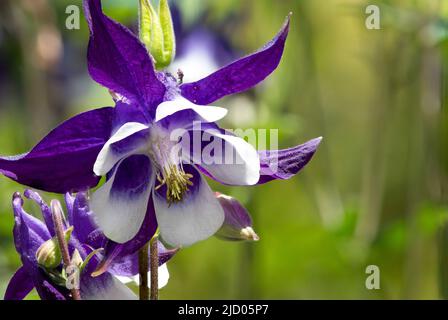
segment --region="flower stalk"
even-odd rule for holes
[[[139,254],[139,275],[140,279],[139,286],[139,299],[142,300],[149,300],[148,276],[149,266],[148,259],[149,247],[149,243],[147,243],[140,249]]]
[[[150,282],[151,280],[151,294],[150,299],[153,300],[158,300],[158,268],[159,264],[158,247],[157,241],[159,236],[155,235],[150,242],[150,266],[151,274],[150,272],[151,277]]]
[[[54,227],[58,244],[61,252],[64,269],[71,265],[71,261],[68,246],[65,235],[63,223],[62,212],[61,204],[56,200],[51,200],[51,210]],[[80,293],[79,288],[72,288],[71,293],[73,300],[81,300],[81,296]]]

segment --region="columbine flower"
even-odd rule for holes
[[[223,224],[224,212],[201,173],[224,184],[235,185],[253,185],[275,179],[287,179],[296,173],[311,159],[321,139],[314,140],[290,150],[258,152],[241,138],[226,134],[213,123],[226,115],[226,110],[218,107],[206,106],[225,96],[247,90],[263,80],[276,69],[280,61],[289,29],[289,15],[279,34],[259,51],[232,63],[199,81],[180,85],[170,74],[155,71],[153,61],[144,45],[126,28],[103,14],[100,0],[84,0],[84,8],[90,30],[90,40],[88,48],[88,68],[92,78],[110,90],[115,98],[115,108],[108,107],[83,113],[67,121],[54,130],[29,152],[20,156],[0,158],[0,172],[23,184],[47,191],[60,193],[79,190],[97,185],[101,176],[106,176],[106,183],[92,195],[92,206],[99,226],[108,238],[118,243],[132,242],[141,230],[145,220],[150,222],[147,237],[152,236],[158,224],[162,240],[173,246],[185,246],[213,235]],[[197,149],[185,155],[187,159],[179,157],[171,150],[177,145],[170,137],[172,131],[183,127],[190,134],[196,133],[192,125],[195,120],[210,130],[213,141],[221,141],[223,158],[227,152],[236,155],[237,165],[197,163]]]
[[[52,246],[52,240],[55,236],[55,230],[49,207],[36,192],[27,189],[24,194],[28,198],[34,200],[41,208],[45,223],[25,212],[23,208],[23,200],[19,193],[14,194],[12,203],[15,217],[14,238],[16,249],[21,256],[22,266],[18,269],[9,283],[5,295],[6,300],[19,300],[25,298],[34,287],[42,300],[59,300],[70,299],[70,292],[65,286],[65,280],[60,261],[62,257],[54,258],[57,247]],[[98,249],[107,247],[108,241],[92,222],[92,213],[88,207],[86,195],[81,192],[74,197],[66,193],[66,201],[68,213],[67,221],[65,223],[66,231],[70,230],[71,234],[68,243],[69,250],[72,262],[79,266],[85,262],[84,268],[80,276],[80,284],[81,298],[86,300],[93,299],[136,299],[135,294],[119,280],[134,276],[138,274],[138,254],[121,254],[125,251],[133,250],[128,247],[118,253],[114,249],[115,255],[114,260],[109,262],[107,270],[97,277],[93,277],[92,273],[103,259]],[[176,250],[167,250],[159,243],[160,274],[165,276],[160,283],[162,285],[166,284],[168,276],[165,263],[173,256]]]

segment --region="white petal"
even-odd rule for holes
[[[209,122],[215,122],[225,117],[227,113],[227,109],[215,106],[209,106],[197,105],[182,97],[178,97],[177,99],[171,101],[167,101],[162,103],[157,107],[155,121],[159,121],[177,112],[184,110],[190,109],[194,111],[201,117],[205,120]]]
[[[125,276],[121,276],[115,275],[115,276],[121,283],[125,284],[134,283],[138,285],[139,283],[139,275],[132,276],[132,277]]]
[[[158,288],[160,289],[166,286],[169,280],[169,274],[168,269],[165,263],[158,268]],[[132,277],[118,276],[116,276],[122,283],[127,284],[132,282],[138,286],[140,285],[140,280],[139,275],[136,275]],[[148,275],[148,287],[150,287],[150,283],[149,279],[151,279],[151,272],[149,271],[147,277]]]
[[[158,268],[158,285],[159,289],[164,287],[168,284],[169,278],[169,274],[168,269],[165,263]],[[150,273],[149,272],[148,277],[150,277]]]
[[[141,166],[136,166],[135,163],[129,162],[132,157],[146,157],[144,156],[132,156],[121,162],[110,179],[92,195],[91,204],[91,208],[94,213],[96,223],[108,238],[118,243],[124,243],[132,239],[138,232],[144,220],[146,214],[153,178],[150,172],[150,164],[149,159]],[[128,186],[130,180],[134,185]],[[134,176],[138,174],[138,179]],[[124,180],[129,179],[129,181]]]
[[[123,153],[117,153],[111,150],[111,145],[124,139],[129,137],[134,134],[143,130],[149,129],[147,125],[135,122],[130,122],[125,124],[117,130],[115,134],[107,141],[98,155],[93,169],[94,173],[98,176],[102,176],[109,172],[116,163],[121,159],[131,154],[135,154],[140,147],[141,149],[141,145],[137,145],[130,148]]]
[[[192,155],[191,160],[196,164],[205,169],[213,178],[222,183],[232,185],[254,185],[259,181],[260,175],[260,161],[258,152],[254,147],[243,139],[233,135],[220,133],[214,130],[206,130],[204,135],[217,137],[211,140],[209,147],[206,145],[204,149],[200,150],[193,150],[201,153]],[[215,148],[215,152],[210,157],[211,151]],[[190,150],[188,145],[185,150]]]
[[[221,227],[224,220],[224,213],[222,208],[204,178],[200,175],[197,181],[200,181],[198,186],[192,186],[197,188],[194,192],[188,191],[181,202],[175,203],[168,205],[166,198],[153,191],[156,215],[162,239],[166,242],[174,247],[181,247],[190,245],[198,241],[204,240],[215,234],[217,230]]]
[[[137,300],[137,296],[132,292],[132,290],[118,280],[116,277],[109,274],[106,274],[102,276],[97,278],[92,278],[81,286],[81,295],[83,300]]]

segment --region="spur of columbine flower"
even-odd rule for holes
[[[63,222],[71,261],[82,270],[79,276],[79,280],[81,299],[87,300],[94,299],[137,299],[136,295],[120,281],[138,275],[138,253],[128,255],[125,251],[133,250],[128,247],[118,252],[110,245],[102,232],[95,226],[85,193],[81,192],[73,196],[67,193],[65,197],[68,215]],[[71,299],[70,291],[66,287],[66,277],[63,271],[61,260],[61,254],[55,238],[55,226],[53,222],[51,209],[42,199],[38,193],[26,189],[24,196],[36,202],[40,207],[45,223],[25,212],[23,208],[23,199],[19,193],[14,194],[12,202],[15,219],[14,238],[16,249],[20,255],[22,264],[9,282],[5,295],[5,300],[20,300],[26,297],[34,287],[42,300],[58,300]],[[168,275],[165,263],[175,254],[176,250],[167,250],[159,242],[159,273],[164,279],[159,282],[159,286],[166,285]],[[104,261],[103,254],[110,254],[110,250],[115,253],[113,259],[108,260],[107,270],[103,271],[101,275],[92,276],[93,271],[98,268],[100,261]]]
[[[101,176],[106,176],[106,182],[93,194],[91,203],[97,223],[107,237],[118,243],[133,241],[146,219],[152,223],[152,233],[158,226],[163,242],[175,247],[185,246],[212,236],[221,226],[224,220],[224,212],[202,174],[227,185],[254,185],[277,179],[288,179],[305,166],[316,150],[321,139],[315,139],[297,147],[287,150],[258,152],[242,139],[225,133],[214,123],[225,116],[226,109],[207,105],[225,96],[247,90],[263,80],[276,69],[281,59],[289,29],[289,16],[278,34],[260,50],[228,65],[197,82],[181,84],[170,74],[156,71],[152,58],[140,40],[126,28],[103,14],[100,0],[84,0],[85,13],[90,30],[90,39],[88,49],[88,69],[93,79],[110,90],[115,100],[115,108],[108,107],[83,113],[70,119],[52,131],[28,153],[13,157],[0,158],[0,172],[20,183],[47,191],[61,193],[97,186]],[[174,130],[183,129],[194,135],[194,121],[209,129],[210,139],[221,143],[223,158],[229,152],[236,157],[235,164],[208,164],[197,161],[206,145],[202,145],[200,150],[190,150],[182,154],[188,159],[179,157],[171,150],[178,144],[169,137]],[[154,235],[147,233],[148,240]]]

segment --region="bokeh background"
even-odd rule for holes
[[[184,70],[187,78],[209,73],[215,68],[258,48],[275,35],[289,11],[293,12],[291,30],[283,60],[277,71],[262,85],[246,93],[222,100],[218,104],[231,110],[223,126],[229,128],[256,128],[279,129],[280,148],[296,145],[314,137],[323,136],[324,140],[313,160],[303,172],[293,179],[250,188],[228,188],[214,184],[214,189],[237,197],[252,212],[255,229],[262,239],[256,243],[224,242],[213,238],[182,250],[169,264],[171,278],[167,287],[161,291],[161,299],[331,299],[448,299],[448,148],[448,1],[440,0],[278,0],[173,0],[179,50],[176,64]],[[81,14],[81,30],[66,30],[66,6],[73,4],[81,6],[80,0],[1,0],[0,5],[0,154],[7,155],[25,152],[61,121],[82,111],[113,104],[108,92],[89,78],[86,66],[87,27]],[[14,191],[23,191],[23,187],[0,176],[0,297],[20,262],[13,245],[11,198]],[[103,0],[106,13],[135,30],[137,17],[137,0]],[[365,9],[368,4],[377,4],[381,11],[381,30],[367,30]],[[366,290],[366,267],[372,263],[381,269],[381,290]],[[28,211],[38,214],[38,208],[28,203]],[[56,195],[44,194],[47,201]]]

